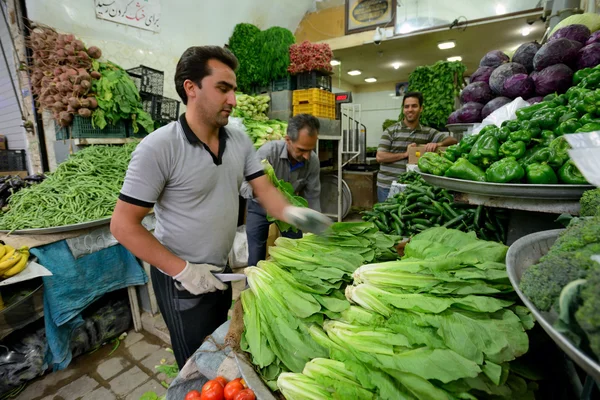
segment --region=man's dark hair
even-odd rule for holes
[[[176,90],[185,105],[187,102],[187,96],[183,85],[186,80],[190,80],[201,87],[201,82],[204,77],[209,76],[211,72],[208,66],[208,61],[214,59],[223,63],[235,71],[238,66],[238,60],[232,52],[219,46],[194,46],[185,50],[178,62],[174,78]]]
[[[408,98],[414,98],[418,99],[419,105],[420,107],[423,106],[424,100],[423,96],[421,92],[409,92],[405,94],[404,95],[402,106],[404,107],[405,100]]]
[[[307,114],[298,114],[290,119],[288,122],[287,135],[293,142],[297,141],[299,136],[299,131],[305,128],[308,130],[309,136],[313,136],[317,135],[320,128],[320,124],[319,120],[315,117],[311,115]]]

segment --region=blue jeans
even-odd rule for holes
[[[248,266],[256,266],[258,262],[265,259],[266,255],[266,247],[268,236],[270,223],[267,219],[265,209],[254,201],[248,200],[248,210],[246,218],[246,229],[249,255],[248,260]],[[281,232],[281,236],[293,239],[297,239],[302,237],[302,231],[295,232],[291,231]]]
[[[378,202],[385,202],[389,194],[390,190],[390,188],[384,188],[377,186],[377,192]]]

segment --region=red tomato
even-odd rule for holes
[[[201,398],[201,394],[200,392],[196,390],[191,390],[193,391],[188,392],[185,397],[185,400],[200,400]]]
[[[203,386],[201,395],[200,400],[224,400],[224,389],[222,385],[216,380],[210,380]]]
[[[224,387],[227,385],[228,381],[222,376],[219,376],[214,379],[214,380],[218,382]]]
[[[225,400],[233,400],[236,394],[245,389],[240,378],[239,378],[229,382],[225,387],[224,392],[224,396]]]
[[[256,397],[254,393],[251,389],[244,389],[236,394],[233,400],[256,400]]]

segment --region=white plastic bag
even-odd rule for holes
[[[570,134],[564,135],[567,141],[573,148],[569,151],[569,155],[588,182],[599,188],[600,186],[600,131],[585,133],[577,134]]]
[[[243,118],[233,117],[229,117],[229,121],[227,126],[243,132],[246,133],[246,128],[244,124],[243,123]]]
[[[516,119],[516,111],[521,108],[527,107],[531,105],[520,97],[507,104],[499,108],[493,112],[480,123],[481,124],[473,126],[472,134],[478,134],[485,126],[489,125],[493,125],[500,126],[502,122],[508,120],[512,120]]]
[[[408,185],[404,184],[401,184],[394,180],[392,183],[388,196],[388,198],[391,198],[395,196],[395,195],[404,191]]]
[[[233,245],[229,255],[229,263],[231,268],[242,268],[248,266],[248,259],[249,255],[248,250],[248,246],[246,232],[246,226],[242,225],[236,229],[236,232]]]

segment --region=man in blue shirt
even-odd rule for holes
[[[267,160],[272,166],[278,179],[291,183],[296,194],[300,195],[308,201],[308,207],[316,211],[320,211],[320,163],[318,157],[314,151],[318,140],[318,133],[320,126],[318,119],[311,115],[305,114],[299,114],[290,119],[285,140],[267,142],[257,151],[258,159]],[[248,266],[255,266],[260,260],[264,260],[266,255],[266,246],[270,223],[267,219],[266,210],[253,198],[248,203],[246,222],[249,255]],[[295,232],[291,231],[282,232],[283,237],[298,238],[302,236],[302,231]],[[242,188],[242,197],[252,198],[249,185],[244,184]]]

